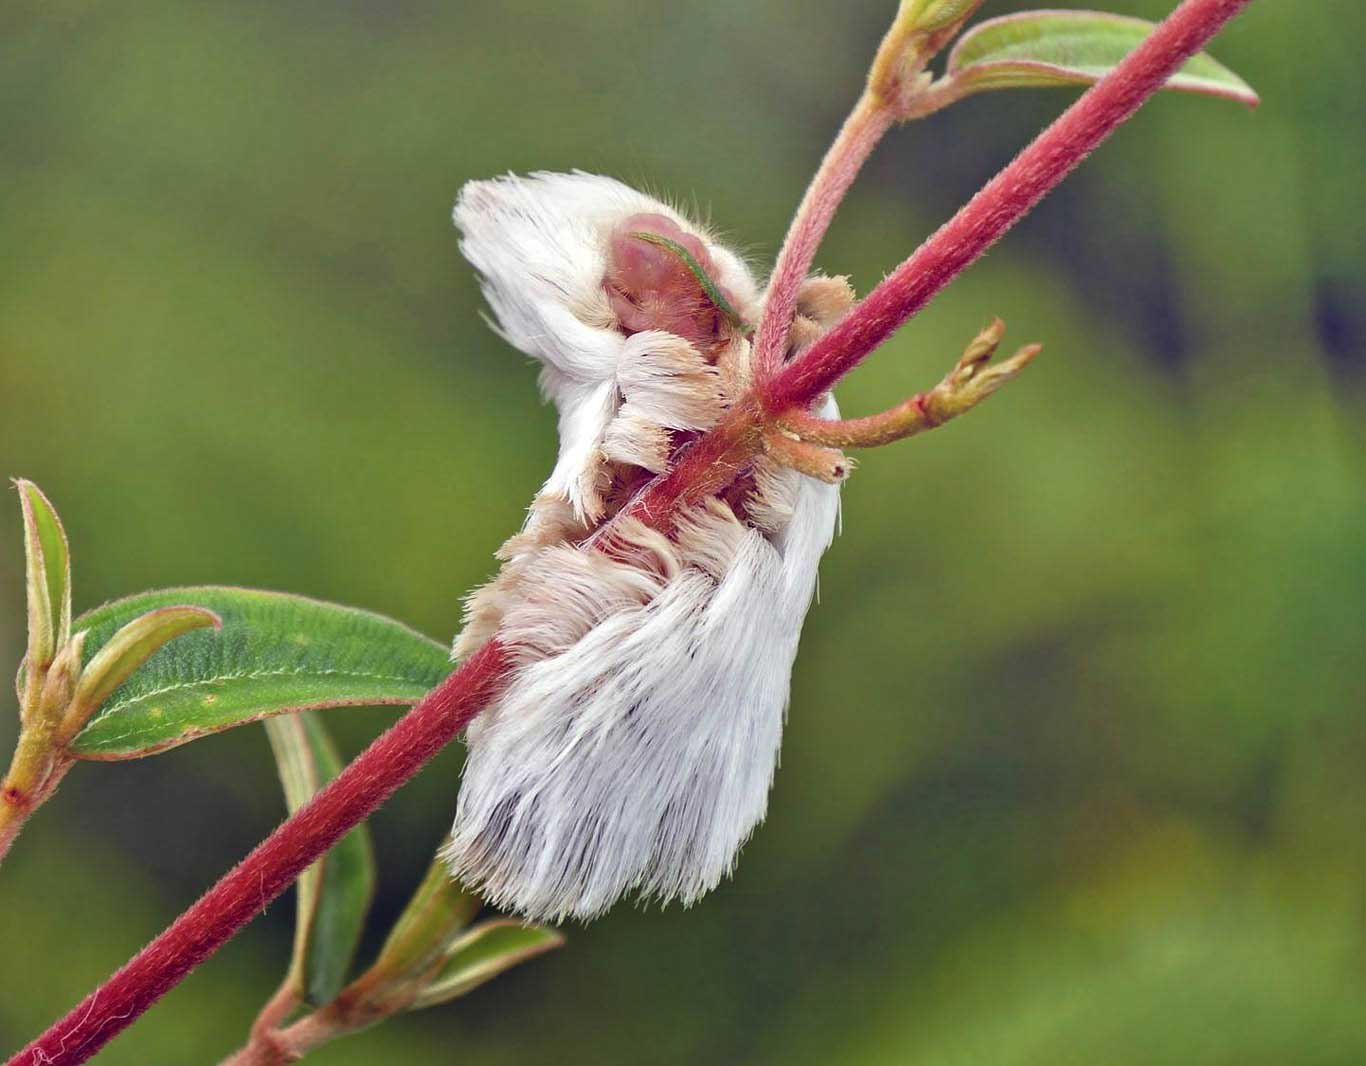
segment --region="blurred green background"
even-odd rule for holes
[[[1304,5],[1260,0],[1213,48],[1264,94],[1260,111],[1175,95],[1157,100],[1014,233],[839,390],[846,411],[865,413],[936,381],[991,313],[1048,350],[1027,374],[981,412],[927,438],[863,456],[805,633],[772,811],[728,884],[691,911],[620,908],[548,956],[449,1006],[387,1025],[316,1053],[317,1063],[948,1064],[1366,1062],[1366,491],[1362,176],[1366,159],[1359,53],[1366,12],[1350,0]],[[278,588],[379,609],[444,640],[551,464],[555,432],[529,364],[486,329],[448,214],[464,180],[536,168],[601,170],[700,207],[759,262],[767,262],[893,8],[891,0],[460,2],[353,0],[296,3],[21,1],[0,11],[0,474],[33,477],[60,507],[73,540],[78,610],[142,588],[210,581]],[[93,987],[270,829],[283,809],[263,731],[252,726],[137,763],[79,766],[0,870],[0,1049],[15,1048]],[[878,154],[819,257],[865,292],[1073,96],[1062,91],[979,97],[894,136]],[[107,1064],[210,1063],[236,1046],[287,962],[293,910],[287,896],[101,1055]],[[375,937],[401,906],[451,819],[460,757],[453,747],[372,820],[382,867]],[[22,576],[17,505],[0,525],[0,663],[22,656]],[[395,717],[392,711],[338,710],[328,718],[351,753]],[[1170,0],[1114,0],[1119,11],[1159,18]]]

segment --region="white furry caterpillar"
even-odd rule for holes
[[[502,547],[499,576],[470,597],[454,657],[465,658],[496,633],[516,658],[515,675],[501,698],[472,723],[453,835],[443,852],[454,874],[498,904],[538,920],[596,916],[627,892],[690,903],[718,884],[765,810],[777,758],[799,633],[837,517],[839,490],[762,459],[731,491],[686,515],[670,538],[630,520],[617,523],[609,553],[579,547],[697,432],[711,426],[749,384],[749,328],[762,308],[744,262],[674,210],[604,176],[542,173],[468,184],[453,215],[503,337],[542,363],[541,385],[559,410],[559,461],[530,509],[525,528]],[[789,344],[802,348],[849,308],[853,296],[843,279],[815,278],[805,283]]]

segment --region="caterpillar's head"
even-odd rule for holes
[[[485,296],[503,335],[515,346],[542,362],[551,373],[547,383],[552,396],[563,407],[566,382],[580,388],[610,380],[618,371],[625,341],[641,332],[658,331],[679,336],[708,357],[745,332],[758,316],[757,286],[743,261],[678,211],[611,178],[578,172],[566,174],[544,173],[471,182],[461,191],[453,217],[463,236],[462,251],[481,274]]]
[[[658,213],[636,213],[615,225],[610,236],[604,287],[622,332],[629,334],[655,329],[682,337],[705,355],[725,345],[736,332],[748,329],[736,309],[737,299],[718,279],[722,273],[703,239],[683,229],[675,220]]]

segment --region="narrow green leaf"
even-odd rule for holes
[[[89,660],[82,671],[72,699],[69,723],[74,729],[81,725],[139,668],[161,648],[175,638],[193,630],[207,628],[221,629],[222,621],[214,612],[198,606],[177,605],[154,609],[127,622]]]
[[[398,977],[424,975],[447,951],[454,937],[467,926],[483,904],[477,895],[466,891],[452,878],[446,864],[438,858],[432,862],[423,880],[389,934],[374,965],[374,970]]]
[[[40,693],[36,706],[42,719],[49,723],[56,721],[60,722],[69,711],[80,676],[85,634],[78,632],[74,637],[59,649],[48,669],[44,672]],[[69,734],[59,734],[46,733],[50,741],[58,746],[62,745]]]
[[[300,1000],[316,1007],[331,1002],[344,985],[361,936],[374,891],[375,879],[374,857],[368,831],[363,824],[352,830],[301,875],[297,883],[296,929],[289,978]],[[293,813],[342,770],[342,762],[320,718],[309,711],[268,719],[264,723],[276,760],[289,811]]]
[[[413,1002],[410,1009],[422,1009],[459,997],[516,965],[561,946],[566,940],[559,932],[542,926],[526,925],[511,919],[495,919],[476,926],[452,943],[446,954],[445,962]]]
[[[37,486],[30,481],[19,479],[14,482],[20,496],[24,528],[28,617],[28,651],[26,659],[37,671],[46,668],[59,648],[69,640],[71,628],[71,579],[69,550],[65,531],[54,507]]]
[[[160,649],[113,692],[70,745],[72,755],[86,759],[126,759],[152,754],[211,733],[284,712],[325,707],[414,703],[452,670],[447,648],[392,620],[370,612],[286,594],[224,587],[199,587],[150,592],[101,606],[77,620],[76,625],[87,632],[86,654],[93,657],[127,621],[160,607],[190,605],[214,612],[222,621],[221,633],[190,632]]]
[[[966,32],[949,55],[946,77],[959,96],[996,89],[1093,84],[1111,71],[1151,33],[1156,25],[1145,20],[1101,12],[1075,11],[1036,11],[1009,15],[983,22]],[[1239,76],[1203,52],[1189,60],[1166,84],[1164,88],[1225,98],[1255,106],[1260,102],[1256,93]]]

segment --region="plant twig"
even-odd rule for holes
[[[956,30],[956,26],[940,33],[920,33],[904,14],[895,19],[879,45],[863,91],[817,169],[795,213],[769,280],[753,355],[756,380],[761,383],[772,377],[781,365],[788,332],[795,314],[799,289],[810,272],[818,248],[846,194],[875,148],[892,125],[913,115],[916,100],[929,88],[930,79],[922,70]]]
[[[996,364],[990,364],[1004,334],[1005,323],[999,317],[973,339],[955,366],[938,385],[878,414],[855,419],[826,420],[800,408],[792,408],[777,419],[777,428],[806,443],[831,448],[863,448],[876,447],[914,436],[939,426],[973,408],[1015,377],[1042,350],[1039,344],[1025,346],[1009,359]]]
[[[765,390],[764,398],[770,412],[806,404],[833,386],[1029,212],[1174,73],[1251,0],[1186,0],[1118,67],[1088,91],[983,188],[960,211],[868,295],[847,318],[814,344],[802,359],[784,368]]]
[[[838,208],[868,157],[897,117],[890,105],[866,92],[849,115],[808,188],[792,222],[769,281],[764,312],[755,341],[754,360],[758,380],[762,381],[776,373],[781,362],[785,341],[796,310],[798,290],[811,269],[818,248]]]
[[[225,1061],[224,1066],[229,1064],[268,1063],[275,1061],[290,1061],[282,1058],[283,1052],[276,1034],[300,1004],[300,997],[293,969],[262,1008],[251,1027],[248,1042],[245,1047]]]
[[[740,402],[722,423],[695,443],[671,473],[653,483],[628,510],[655,525],[667,524],[678,505],[722,488],[749,464],[762,446],[762,425],[790,408],[807,406],[859,362],[1001,236],[1139,107],[1182,64],[1252,0],[1184,0],[1167,20],[1109,76],[1096,85],[836,327],[756,394]],[[504,649],[495,640],[483,648],[379,739],[119,972],[11,1060],[10,1066],[70,1066],[87,1060],[279,894],[304,869],[404,783],[497,693],[511,666]]]
[[[2,861],[29,818],[52,794],[72,765],[72,760],[63,756],[50,745],[47,734],[40,729],[24,725],[9,770],[0,784],[0,861]]]
[[[1193,55],[1252,0],[1185,0],[1112,72],[1091,88],[832,329],[797,359],[735,406],[712,431],[695,441],[668,473],[651,481],[622,513],[658,527],[667,527],[676,511],[722,489],[747,467],[762,446],[761,425],[787,411],[807,407],[859,363],[1017,223]]]
[[[253,1030],[251,1042],[224,1060],[219,1066],[281,1066],[299,1061],[310,1051],[359,1028],[366,1028],[364,1023],[350,1021],[333,1004],[306,1016],[285,1027],[259,1033]]]

